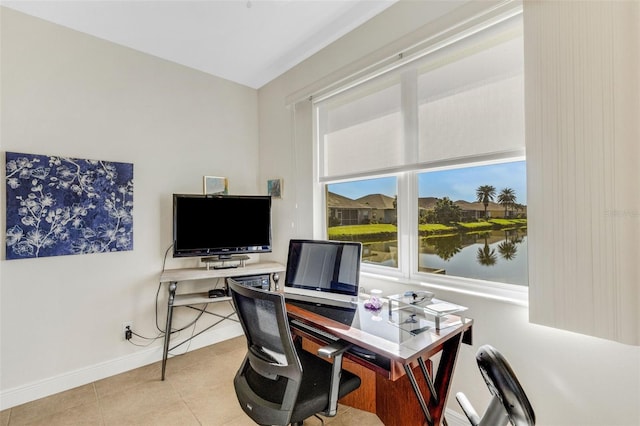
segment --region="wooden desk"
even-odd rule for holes
[[[444,423],[444,411],[461,341],[471,345],[472,320],[451,315],[447,321],[452,325],[436,330],[435,326],[416,334],[411,333],[413,319],[399,311],[393,316],[384,309],[377,315],[364,309],[361,302],[354,310],[353,323],[349,324],[331,319],[323,309],[313,311],[315,307],[287,300],[287,309],[294,333],[304,338],[306,348],[313,352],[318,345],[323,345],[332,340],[321,333],[325,333],[356,345],[354,349],[345,354],[344,368],[359,375],[363,382],[362,387],[340,402],[376,413],[385,425],[421,425],[438,426]],[[435,376],[431,359],[438,353],[440,357]],[[427,318],[416,325],[423,326]],[[413,393],[415,398],[408,397]]]

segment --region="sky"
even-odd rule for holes
[[[462,200],[471,202],[476,201],[476,189],[482,185],[493,185],[496,190],[496,200],[501,190],[508,187],[514,190],[517,203],[526,205],[526,161],[514,162],[423,173],[419,175],[419,197],[435,197],[439,198],[448,197],[453,201]],[[356,199],[366,195],[380,193],[393,197],[397,194],[394,176],[363,181],[334,184],[329,186],[329,191],[339,194],[352,199]]]

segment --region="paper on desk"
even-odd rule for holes
[[[426,308],[432,311],[443,313],[456,311],[460,309],[460,306],[445,302],[441,302],[443,303],[438,303],[426,306]]]

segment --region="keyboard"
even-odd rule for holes
[[[357,302],[348,300],[339,300],[328,298],[313,296],[291,293],[287,293],[285,292],[284,296],[286,301],[290,301],[311,303],[320,305],[333,306],[341,308],[345,308],[354,309],[357,307]]]
[[[332,334],[314,326],[308,324],[296,319],[293,319],[289,322],[296,328],[301,329],[306,331],[317,337],[320,337],[328,340],[334,342],[339,340],[339,338]]]
[[[296,319],[293,319],[289,321],[293,327],[303,330],[317,337],[333,342],[340,340],[338,337],[326,331]],[[376,364],[377,355],[373,352],[363,348],[354,345],[347,351]],[[387,364],[380,364],[385,366],[388,368],[388,360],[385,360]]]

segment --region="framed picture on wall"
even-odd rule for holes
[[[52,155],[6,152],[6,260],[69,255],[104,253],[133,250],[133,164],[106,160],[86,159]]]
[[[281,198],[282,196],[282,179],[271,179],[267,181],[267,193],[273,198]]]
[[[228,179],[225,177],[203,176],[203,190],[205,195],[228,195]]]

